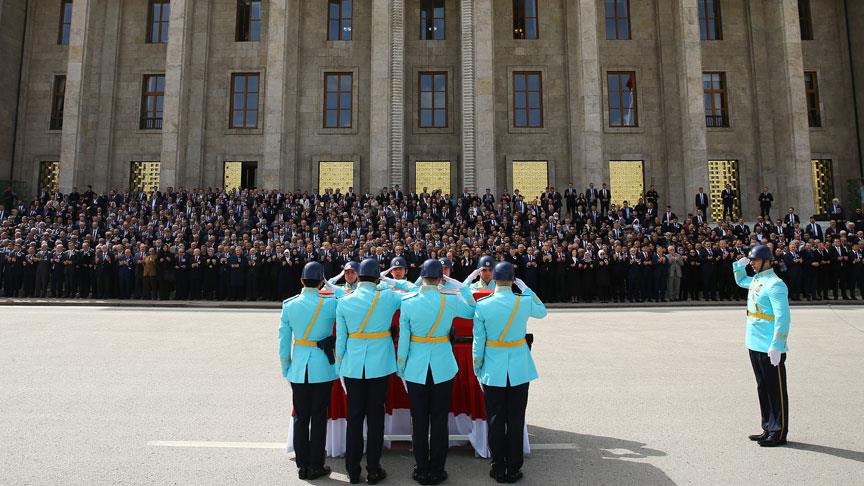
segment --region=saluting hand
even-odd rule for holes
[[[513,281],[519,289],[524,292],[524,291],[528,289],[528,286],[521,279],[517,278]]]

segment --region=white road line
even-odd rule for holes
[[[530,446],[531,450],[573,450],[577,449],[576,444],[570,443],[556,443],[542,444],[544,443],[536,444],[532,443]]]

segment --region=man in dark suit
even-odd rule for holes
[[[601,213],[605,216],[607,215],[610,207],[611,201],[611,192],[606,183],[603,183],[601,188],[599,192],[598,198],[600,203],[600,209]]]
[[[829,219],[836,221],[838,225],[843,226],[845,222],[845,216],[844,209],[842,205],[841,206],[838,198],[834,198],[831,205],[828,207]]]
[[[804,260],[798,250],[798,241],[791,241],[789,248],[783,255],[783,260],[786,267],[786,282],[789,292],[789,298],[794,301],[800,300],[802,269]]]
[[[845,276],[846,272],[846,268],[849,264],[849,250],[844,246],[839,238],[836,238],[829,250],[830,266],[830,287],[832,291],[833,300],[839,300],[838,289],[844,300],[848,300],[846,281]]]
[[[667,205],[666,208],[661,217],[661,222],[665,224],[671,223],[672,221],[677,219],[677,217],[673,211],[672,213],[671,206]]]
[[[593,182],[591,182],[585,192],[585,197],[589,207],[597,202],[599,195],[599,190],[595,187]]]
[[[815,240],[824,241],[824,232],[820,225],[816,223],[815,218],[811,217],[808,225],[806,226],[805,231],[810,237],[811,240]]]
[[[707,210],[710,200],[708,196],[704,191],[704,187],[699,187],[697,193],[695,197],[695,205],[698,211],[701,211],[703,217],[707,217]]]
[[[767,218],[765,219],[770,219],[770,210],[774,199],[772,194],[768,192],[768,188],[766,185],[758,196],[758,200],[760,204],[760,215]]]
[[[731,221],[734,216],[733,211],[735,199],[737,196],[736,192],[733,190],[731,184],[727,183],[724,189],[721,194],[721,198],[723,206],[723,219],[726,220]]]
[[[575,213],[576,209],[576,202],[578,194],[578,191],[574,188],[573,183],[569,183],[567,188],[564,193],[564,199],[567,206],[567,210],[571,216]]]

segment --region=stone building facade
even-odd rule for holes
[[[614,200],[634,199],[651,184],[677,212],[692,211],[695,191],[701,186],[716,197],[727,182],[739,190],[744,215],[758,212],[757,196],[764,185],[775,194],[775,207],[795,206],[801,215],[812,213],[850,179],[861,177],[861,141],[864,131],[864,2],[839,0],[0,0],[0,180],[23,181],[31,194],[45,188],[105,190],[147,187],[210,187],[251,185],[269,189],[313,191],[327,185],[373,191],[397,184],[408,190],[431,183],[453,192],[520,189],[528,193],[549,183],[562,192],[570,181],[581,190],[590,182],[611,184]]]

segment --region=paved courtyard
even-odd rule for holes
[[[864,352],[864,306],[794,308],[788,365],[790,405],[790,447],[762,450],[745,438],[759,429],[755,386],[743,341],[743,309],[614,309],[603,310],[554,310],[546,319],[529,324],[536,337],[534,354],[542,378],[532,384],[528,409],[529,434],[536,449],[525,462],[526,484],[622,485],[709,484],[861,484],[864,477],[864,383],[860,365]],[[37,484],[297,484],[294,462],[284,451],[290,412],[290,389],[280,376],[276,354],[278,312],[269,310],[129,309],[98,307],[5,307],[0,308],[0,484]],[[492,484],[487,465],[463,448],[452,452],[448,461],[449,484]],[[412,461],[407,445],[386,452],[382,463],[391,475],[385,484],[409,484]],[[335,475],[316,484],[339,484],[346,480],[342,459],[330,459]]]

